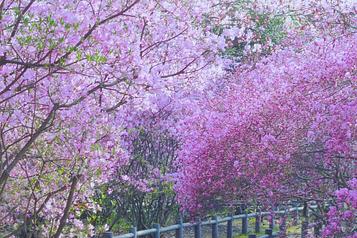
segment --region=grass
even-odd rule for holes
[[[248,238],[248,235],[251,234],[256,234],[258,238],[260,236],[261,236],[265,234],[265,229],[267,229],[269,228],[269,224],[267,221],[263,221],[261,224],[261,232],[259,233],[255,233],[254,230],[255,224],[255,220],[253,219],[249,219],[248,224],[248,226],[250,229],[248,233],[249,234],[243,234],[235,235],[234,238]],[[287,230],[287,235],[296,235],[300,234],[300,232],[301,226],[299,222],[297,225],[288,225]],[[238,221],[234,223],[234,226],[241,227],[241,222],[239,219]],[[273,230],[274,232],[278,232],[279,230],[279,226],[277,225],[276,224]]]
[[[294,226],[290,226],[287,228],[287,232],[288,236],[290,234],[299,234],[301,231],[301,227],[300,225],[296,225]]]

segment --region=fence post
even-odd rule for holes
[[[273,230],[271,229],[266,229],[265,232],[265,234],[269,236],[269,238],[272,238],[273,236]]]
[[[179,227],[176,231],[176,238],[183,238],[183,219],[182,215],[180,215],[179,220]]]
[[[274,217],[275,219],[274,215],[274,211],[272,214],[271,212],[271,217],[269,225],[269,228],[273,230],[275,225]]]
[[[133,238],[137,238],[137,228],[136,227],[132,227],[131,229],[131,233],[133,233]]]
[[[279,233],[279,237],[286,237],[287,230],[286,221],[287,217],[285,212],[281,218],[280,217]]]
[[[255,217],[255,233],[259,233],[260,231],[261,219],[261,215],[260,210],[259,212]]]
[[[298,224],[299,214],[299,208],[298,204],[295,205],[295,209],[294,216],[293,225],[297,225]]]
[[[236,215],[242,214],[242,210],[241,206],[240,206],[236,208],[236,213],[235,211]]]
[[[246,213],[245,212],[245,217],[242,218],[242,234],[247,234],[248,230],[248,218]]]
[[[194,227],[194,237],[197,238],[201,238],[202,235],[200,234],[202,233],[201,230],[201,220],[202,219],[198,218],[196,220],[196,225]]]
[[[314,227],[314,233],[315,237],[321,237],[321,230],[322,226],[321,223],[317,223]]]
[[[212,224],[212,238],[218,238],[218,218],[219,217],[215,216],[214,217],[215,222]]]
[[[160,238],[160,224],[154,224],[154,227],[156,230],[154,234],[154,238]]]
[[[227,238],[233,238],[233,227],[232,225],[233,221],[233,217],[230,213],[229,217],[230,215],[230,220],[227,221]]]
[[[303,219],[301,227],[301,238],[306,238],[308,234],[308,226],[309,220],[308,215],[309,217],[308,210],[308,206],[307,202],[304,202],[303,213]]]
[[[102,234],[102,238],[113,238],[113,233],[108,231],[109,232],[105,232]]]

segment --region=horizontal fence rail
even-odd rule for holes
[[[100,237],[105,238],[135,238],[149,235],[155,238],[160,238],[161,234],[172,232],[176,232],[175,238],[184,238],[184,228],[193,228],[194,234],[194,238],[204,238],[202,235],[202,226],[211,226],[212,238],[218,238],[219,234],[218,225],[222,223],[227,223],[226,238],[233,238],[233,221],[241,219],[241,234],[248,234],[248,218],[255,218],[255,224],[254,229],[255,233],[261,233],[261,220],[265,216],[287,215],[295,212],[295,216],[299,216],[299,212],[302,211],[305,218],[302,223],[301,238],[307,232],[303,229],[309,228],[308,223],[308,208],[312,209],[317,208],[316,204],[308,207],[298,207],[270,212],[260,212],[245,214],[234,215],[221,218],[216,216],[209,220],[205,221],[200,221],[199,219],[195,222],[188,222],[184,223],[181,217],[179,224],[162,227],[158,224],[155,224],[153,228],[150,229],[137,231],[136,227],[132,228],[130,233],[114,236],[112,232],[106,232]],[[250,234],[247,238],[269,238],[276,237],[278,234],[273,232],[274,224],[274,219],[270,219],[269,229],[265,229],[265,235],[258,236],[255,234]]]

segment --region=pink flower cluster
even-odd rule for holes
[[[327,162],[336,155],[343,157],[344,161],[356,159],[356,36],[349,35],[348,27],[354,18],[355,4],[334,4],[324,0],[294,1],[271,1],[253,0],[241,5],[229,0],[186,1],[178,0],[93,0],[87,1],[79,0],[43,1],[29,0],[14,1],[2,0],[0,6],[0,233],[18,234],[30,227],[35,231],[56,238],[77,226],[80,230],[85,226],[72,215],[82,208],[94,209],[90,199],[96,187],[110,180],[115,172],[131,162],[128,144],[125,138],[131,129],[139,125],[147,113],[156,113],[166,110],[171,111],[172,119],[161,118],[160,124],[171,133],[183,138],[183,147],[177,165],[182,169],[175,177],[179,201],[186,210],[195,211],[210,204],[209,198],[257,197],[271,201],[287,193],[286,184],[282,183],[291,173],[290,160],[302,145],[308,143],[322,143],[325,152],[323,158]],[[228,37],[250,45],[246,51],[259,52],[271,46],[271,38],[266,39],[251,29],[258,28],[265,32],[266,25],[258,27],[256,23],[271,13],[275,15],[288,14],[285,30],[291,29],[298,40],[289,41],[272,55],[252,65],[241,65],[234,74],[223,77],[213,77],[222,72],[220,54],[225,48]],[[138,181],[125,174],[121,179],[125,182],[146,189],[146,181]],[[329,34],[318,34],[335,28],[335,25],[344,26]],[[310,16],[322,25],[305,23]],[[309,29],[315,34],[301,34],[304,27]],[[223,34],[215,34],[220,27],[224,27]],[[292,19],[296,20],[298,27],[292,26]],[[311,42],[317,34],[321,38]]]
[[[224,39],[201,26],[208,16],[219,20],[218,14],[209,7],[217,1],[208,1],[204,4],[178,1],[123,0],[105,1],[98,0],[88,1],[77,0],[51,1],[38,1],[34,0],[12,1],[5,0],[0,3],[0,190],[0,232],[19,234],[28,225],[49,236],[58,238],[66,229],[68,217],[82,207],[91,208],[90,199],[95,187],[108,181],[118,169],[129,162],[129,154],[121,138],[125,133],[135,115],[165,103],[165,99],[173,92],[186,87],[194,88],[193,80],[202,70],[215,62],[218,51],[224,47]],[[34,225],[30,223],[40,219],[45,222]],[[137,183],[145,189],[145,181]]]
[[[357,203],[357,179],[355,178],[348,182],[349,187],[340,189],[335,192],[336,200],[336,206],[330,207],[329,211],[327,215],[327,224],[323,232],[323,237],[337,237],[356,238],[357,234],[355,226],[356,225]]]
[[[353,170],[356,157],[357,126],[356,121],[357,116],[356,79],[355,73],[357,61],[357,35],[342,35],[337,39],[327,37],[315,40],[300,47],[291,47],[280,50],[251,67],[243,65],[228,79],[220,80],[213,96],[210,89],[197,102],[200,111],[191,113],[181,124],[183,146],[179,156],[180,172],[177,178],[178,199],[185,209],[194,213],[210,207],[213,203],[212,200],[228,200],[243,199],[247,201],[256,199],[270,203],[305,195],[324,180],[315,177],[315,171],[304,168],[303,174],[312,184],[303,184],[296,189],[295,165],[299,163],[299,154],[316,154],[309,166],[322,163],[328,169],[333,169],[334,158],[340,158],[347,171]],[[314,149],[308,150],[309,145],[320,145]]]

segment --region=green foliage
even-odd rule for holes
[[[87,61],[92,62],[94,62],[98,64],[105,63],[107,60],[107,58],[103,55],[97,52],[98,53],[91,54],[87,54],[86,57]]]
[[[175,193],[173,187],[173,183],[159,178],[155,175],[158,171],[162,176],[173,171],[172,163],[176,155],[177,141],[165,132],[145,129],[144,127],[138,127],[129,131],[131,143],[131,163],[123,167],[118,172],[118,176],[108,183],[97,188],[94,195],[91,199],[97,208],[93,209],[83,207],[78,218],[91,224],[95,227],[106,227],[116,233],[123,233],[128,232],[130,227],[134,225],[141,229],[145,229],[149,228],[155,223],[166,225],[175,223],[178,213],[178,206],[175,200]],[[148,188],[144,189],[134,183],[137,181],[146,181],[147,187]],[[129,182],[121,179],[123,175],[130,177],[133,182]],[[100,149],[98,145],[93,145],[92,150]]]

